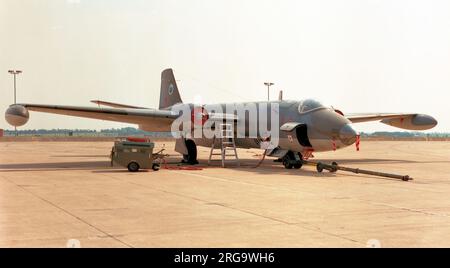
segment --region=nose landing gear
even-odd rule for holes
[[[299,153],[295,153],[291,151],[290,151],[282,158],[282,162],[285,168],[288,169],[293,169],[291,168],[299,169],[302,167],[303,161],[302,155]]]

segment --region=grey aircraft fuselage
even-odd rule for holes
[[[239,106],[244,107],[248,105],[256,105],[258,112],[260,104],[268,109],[266,116],[260,116],[259,112],[256,113],[258,122],[270,126],[271,114],[277,111],[270,110],[273,104],[277,104],[279,108],[278,120],[280,125],[272,126],[279,129],[279,140],[278,144],[281,149],[302,153],[306,149],[312,149],[317,152],[334,150],[346,147],[353,144],[356,140],[358,133],[350,126],[351,122],[346,118],[331,108],[322,105],[314,100],[296,101],[282,100],[284,101],[254,102],[225,104],[205,105],[203,107],[207,112],[215,109],[219,105],[224,112],[228,106]],[[238,120],[245,120],[245,138],[235,138],[236,147],[247,148],[261,148],[261,142],[264,137],[258,131],[257,135],[250,135],[249,130],[249,115],[244,118],[238,118]],[[199,138],[191,138],[199,146],[211,147],[212,143],[212,138],[203,137]],[[216,146],[219,146],[219,141],[216,140]],[[237,124],[235,122],[235,133]]]

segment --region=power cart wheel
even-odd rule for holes
[[[156,164],[156,163],[152,165],[152,169],[155,171],[161,170],[160,169],[160,164]]]
[[[128,167],[127,167],[130,172],[136,172],[138,171],[140,167],[138,163],[134,162],[130,162],[128,165]]]

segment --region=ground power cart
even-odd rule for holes
[[[131,172],[136,172],[140,169],[152,169],[155,171],[159,171],[161,162],[165,155],[162,154],[164,148],[156,153],[153,153],[154,143],[148,140],[144,139],[130,138],[125,139],[120,139],[115,142],[110,154],[111,162],[111,167],[115,164],[125,167]]]

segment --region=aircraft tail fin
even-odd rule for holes
[[[164,109],[174,105],[178,103],[182,103],[181,97],[180,96],[175,78],[172,69],[166,69],[162,72],[161,77],[161,81],[160,98],[159,109]]]

